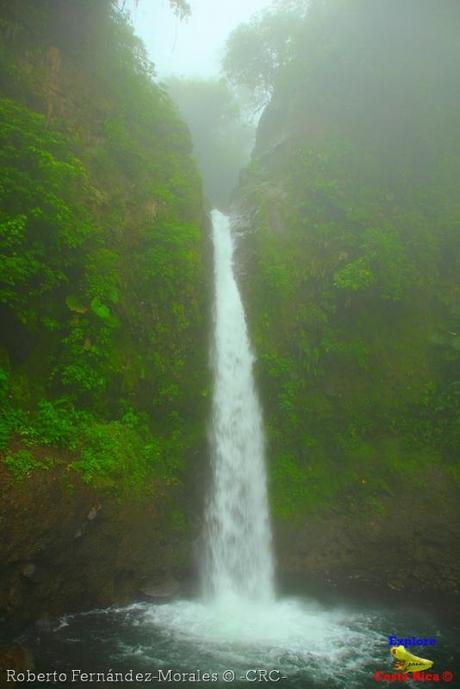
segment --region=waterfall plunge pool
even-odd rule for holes
[[[379,685],[372,677],[376,671],[393,672],[387,637],[394,634],[400,637],[435,637],[437,644],[429,648],[410,648],[414,654],[434,660],[433,672],[453,672],[453,682],[380,682],[386,686],[455,686],[460,677],[460,664],[456,645],[460,630],[458,622],[447,620],[433,610],[397,605],[359,605],[353,601],[316,600],[305,597],[279,599],[267,604],[230,598],[212,604],[194,600],[182,600],[162,605],[139,603],[127,607],[98,610],[62,617],[46,630],[32,630],[23,638],[36,660],[36,671],[65,673],[67,680],[58,684],[36,683],[31,686],[147,687],[162,684],[171,687],[223,687],[278,686],[287,689],[365,689]],[[109,681],[79,681],[80,676],[71,674],[73,670],[89,673],[100,673]],[[144,679],[132,680],[136,674],[142,674]],[[111,681],[109,671],[119,679]]]

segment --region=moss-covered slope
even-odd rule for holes
[[[460,206],[459,90],[457,73],[460,15],[454,3],[419,2],[384,3],[357,1],[316,3],[306,20],[289,64],[278,74],[272,99],[261,118],[256,152],[238,193],[239,228],[245,232],[240,251],[240,270],[258,362],[258,374],[267,420],[274,517],[300,526],[308,515],[344,510],[358,520],[387,515],[407,495],[412,510],[419,494],[420,521],[429,524],[422,497],[436,492],[445,527],[459,521],[452,497],[458,485],[460,330],[459,292]],[[305,548],[308,544],[308,530],[305,526]]]
[[[74,466],[88,483],[95,480],[111,486],[123,481],[140,484],[151,471],[177,478],[187,453],[202,441],[206,385],[206,286],[204,220],[200,182],[192,161],[189,135],[166,94],[152,80],[151,66],[125,18],[108,2],[46,1],[38,3],[26,1],[2,4],[0,29],[2,33],[0,123],[2,182],[0,190],[2,250],[0,268],[2,394],[6,413],[1,428],[4,448],[13,433],[23,441],[22,455],[8,454],[7,463],[17,474],[26,474],[35,461],[29,445],[60,445],[79,454]]]
[[[0,165],[3,173],[0,188],[0,361],[2,493],[0,505],[3,596],[0,608],[19,617],[26,608],[39,614],[55,594],[58,606],[91,604],[111,598],[109,580],[131,572],[138,585],[140,572],[168,570],[172,559],[158,555],[158,542],[167,543],[179,529],[183,544],[191,538],[183,511],[193,510],[182,488],[187,479],[187,494],[193,493],[205,444],[207,385],[208,304],[206,222],[199,177],[193,164],[189,134],[166,93],[154,81],[152,67],[126,19],[109,0],[24,0],[0,3]],[[74,596],[64,582],[73,565],[84,572],[100,550],[105,564],[85,603],[83,589]],[[91,531],[74,541],[75,523],[85,521],[88,503],[108,505],[100,542],[92,540]],[[29,563],[42,570],[40,586],[27,589],[22,569]],[[61,583],[53,594],[49,577],[61,567]],[[143,534],[136,552],[129,545],[137,528]],[[177,545],[176,561],[187,559]]]

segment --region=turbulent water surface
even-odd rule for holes
[[[121,609],[98,610],[57,620],[52,630],[30,633],[28,641],[37,660],[37,670],[57,670],[66,672],[70,680],[72,668],[92,672],[120,672],[127,679],[85,686],[113,686],[126,687],[159,685],[189,687],[203,686],[230,687],[267,686],[266,682],[254,682],[258,671],[272,672],[270,685],[290,689],[367,689],[378,686],[459,686],[455,682],[449,683],[377,683],[372,677],[376,671],[392,672],[387,635],[436,637],[437,645],[428,649],[419,648],[415,652],[436,662],[432,670],[449,671],[460,677],[460,669],[456,646],[459,630],[458,624],[442,622],[433,611],[411,609],[400,605],[386,607],[346,602],[332,604],[327,599],[320,602],[305,598],[280,600],[270,605],[220,606],[185,600],[161,606],[139,604]],[[195,682],[192,674],[200,672],[215,676],[215,681]],[[129,673],[132,669],[134,673],[144,673],[143,681],[131,682]],[[58,686],[77,686],[69,682]]]
[[[263,424],[252,375],[253,356],[249,342],[242,303],[233,272],[233,242],[227,218],[216,212],[212,213],[215,261],[214,397],[211,440],[213,480],[206,518],[206,545],[203,598],[196,600],[181,600],[163,605],[138,604],[122,609],[99,610],[60,619],[49,631],[31,632],[28,642],[34,647],[38,670],[60,670],[69,678],[59,686],[74,686],[72,669],[102,673],[94,686],[151,686],[162,682],[170,686],[247,686],[255,684],[307,689],[362,689],[377,685],[372,673],[380,670],[391,673],[388,635],[436,637],[437,644],[428,651],[419,648],[415,651],[436,661],[433,670],[454,671],[455,627],[441,622],[431,611],[350,603],[325,597],[321,603],[311,598],[280,598],[275,596],[264,457]]]

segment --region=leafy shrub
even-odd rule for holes
[[[44,458],[37,459],[30,450],[21,449],[13,453],[8,453],[3,461],[9,469],[16,480],[24,479],[31,471],[38,469],[49,470],[53,464],[53,460]]]

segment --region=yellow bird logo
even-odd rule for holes
[[[401,646],[393,646],[390,651],[394,659],[394,665],[395,669],[405,672],[418,672],[426,670],[433,666],[433,661],[416,656],[406,650],[404,646],[400,645]]]

